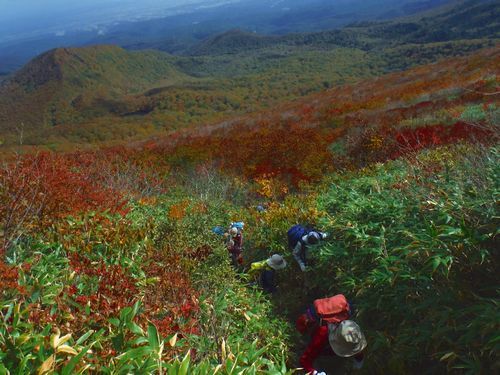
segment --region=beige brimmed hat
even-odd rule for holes
[[[267,260],[267,264],[273,269],[276,270],[280,270],[285,268],[287,264],[283,257],[281,255],[275,254],[274,254]]]
[[[367,341],[358,324],[350,320],[345,320],[336,326],[331,324],[329,327],[329,342],[335,354],[341,357],[351,357],[361,352],[367,345]]]

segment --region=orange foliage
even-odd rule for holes
[[[189,200],[185,200],[181,202],[170,207],[169,212],[169,217],[172,219],[180,220],[184,218],[186,214],[186,210],[189,204]]]
[[[25,289],[18,284],[18,270],[14,267],[10,266],[6,264],[0,260],[0,276],[1,274],[0,283],[0,296],[6,297],[12,293],[19,295],[25,294]],[[0,259],[4,258],[3,257],[3,253],[4,252],[0,251]]]
[[[273,199],[282,197],[288,193],[289,189],[284,183],[274,176],[269,174],[265,174],[260,177],[256,177],[254,180],[258,186],[257,192],[261,197],[268,198],[273,198]]]

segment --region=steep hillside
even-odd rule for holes
[[[343,293],[349,301],[349,316],[359,324],[367,340],[362,368],[354,370],[351,359],[319,354],[312,367],[330,375],[500,374],[498,327],[500,222],[500,46],[497,42],[496,2],[464,2],[462,10],[446,6],[425,16],[398,22],[358,24],[333,32],[264,37],[236,30],[205,41],[192,56],[173,56],[155,51],[131,52],[112,46],[59,49],[41,55],[0,85],[0,374],[55,374],[284,375],[303,374],[305,345],[322,341],[300,334],[296,322],[315,299]],[[287,230],[297,223],[329,233],[319,243],[304,250],[307,266],[298,266],[287,241]],[[273,275],[275,291],[267,293],[261,275],[252,274],[252,262],[266,260],[273,254],[281,254],[287,264]],[[231,262],[229,238],[216,232],[236,221],[244,221],[241,262]],[[441,0],[389,1],[397,7],[430,8]],[[439,32],[439,21],[451,29]],[[306,0],[289,0],[294,4],[307,4]],[[25,147],[11,146],[21,139]],[[67,152],[49,150],[63,146]]]
[[[495,201],[498,197],[499,157],[498,143],[494,148],[461,144],[415,153],[396,161],[373,164],[362,169],[330,175],[322,184],[309,186],[310,194],[288,195],[280,202],[273,195],[265,213],[257,215],[252,233],[252,251],[249,262],[262,259],[274,252],[283,253],[290,261],[290,269],[279,274],[279,291],[271,297],[277,313],[293,323],[313,299],[343,293],[350,299],[355,311],[354,319],[360,324],[368,339],[365,361],[361,374],[453,374],[458,373],[485,374],[498,372],[499,364],[495,355],[499,294],[495,281],[500,268],[497,250],[499,245],[497,209]],[[286,230],[298,222],[312,224],[332,235],[319,248],[309,251],[309,269],[302,273],[286,246]],[[354,374],[350,361],[333,357],[319,357],[314,367],[330,374]],[[296,337],[295,351],[301,356],[307,343],[307,337]]]
[[[172,155],[171,163],[182,165],[190,164],[195,165],[207,160],[223,165],[226,170],[252,177],[268,174],[286,175],[294,181],[320,178],[326,169],[358,165],[394,158],[407,149],[414,150],[440,144],[452,143],[462,139],[487,138],[489,132],[475,122],[489,119],[498,125],[498,78],[500,62],[500,50],[496,48],[483,51],[470,56],[447,60],[351,85],[334,88],[253,116],[242,117],[214,125],[172,133],[166,138],[160,138],[147,143],[147,148],[161,155]],[[460,119],[457,115],[469,107],[474,120]]]
[[[165,86],[184,81],[188,78],[173,67],[169,56],[159,52],[128,52],[118,47],[110,46],[96,46],[77,49],[62,48],[50,51],[35,59],[14,75],[4,82],[0,88],[0,127],[3,131],[18,128],[23,124],[25,130],[78,122],[81,118],[92,117],[118,110],[114,106],[118,99],[155,87],[156,85]]]
[[[354,307],[353,316],[367,337],[365,363],[359,374],[439,374],[466,371],[473,373],[497,374],[498,279],[499,115],[498,48],[322,92],[254,116],[172,134],[168,137],[134,145],[64,153],[42,152],[12,157],[0,166],[0,373],[142,373],[251,375],[296,373],[307,338],[294,330],[294,321],[316,299],[344,292]],[[307,269],[301,273],[286,243],[286,230],[295,223],[310,224],[331,235],[318,246],[309,250]],[[277,273],[277,293],[266,295],[248,271],[251,262],[265,259],[274,253],[283,254],[289,266]],[[231,267],[225,241],[211,229],[239,220],[245,221],[243,266]],[[336,375],[353,373],[348,359],[327,357],[314,363],[315,368]]]

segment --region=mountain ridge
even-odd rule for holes
[[[417,16],[405,17],[391,21],[375,22],[360,22],[349,25],[341,29],[307,33],[293,33],[286,35],[265,35],[253,33],[242,29],[233,29],[221,34],[210,37],[189,49],[187,54],[196,55],[230,53],[237,53],[250,49],[258,49],[276,45],[291,45],[302,44],[327,47],[338,46],[356,47],[368,50],[387,46],[386,44],[399,45],[411,43],[429,43],[465,39],[500,38],[500,30],[497,19],[500,19],[500,4],[490,0],[483,0],[478,3],[473,1],[460,1],[456,4],[446,4],[439,12],[433,11]]]
[[[181,127],[191,127],[249,113],[334,86],[437,61],[442,58],[462,55],[495,45],[499,31],[494,27],[500,5],[486,1],[478,4],[467,2],[465,9],[455,7],[447,8],[421,21],[369,23],[353,25],[343,30],[273,36],[261,35],[238,29],[234,29],[206,40],[191,51],[191,56],[173,56],[157,50],[129,51],[117,46],[96,46],[56,49],[39,56],[17,73],[6,78],[0,85],[0,131],[4,144],[16,143],[15,133],[22,123],[27,135],[25,141],[33,144],[60,143],[66,138],[88,142],[141,137],[146,133],[167,131]],[[436,37],[434,30],[439,30],[447,19],[447,26],[459,24],[465,11],[475,20]],[[467,28],[479,24],[473,33]],[[474,32],[487,38],[476,39]],[[21,110],[29,106],[30,112]]]
[[[123,96],[131,95],[155,87],[156,85],[165,86],[190,79],[187,75],[177,70],[171,63],[169,55],[156,51],[130,52],[116,46],[92,46],[81,48],[64,48],[54,49],[37,57],[15,74],[7,78],[0,87],[0,122],[5,126],[10,123],[11,129],[23,122],[28,130],[33,125],[45,126],[77,121],[83,111],[100,111],[98,105],[112,105],[111,101]],[[21,107],[30,107],[30,115],[25,116],[17,111]]]
[[[205,38],[235,27],[241,27],[264,34],[281,34],[317,31],[342,27],[352,21],[391,17],[379,6],[380,0],[363,0],[332,2],[321,0],[287,0],[286,5],[272,4],[267,0],[253,0],[237,2],[218,8],[206,8],[194,13],[141,22],[129,22],[105,28],[103,35],[97,34],[98,30],[84,31],[77,33],[68,32],[63,36],[47,36],[15,43],[8,43],[0,47],[0,70],[11,71],[20,67],[37,54],[49,49],[63,45],[72,46],[79,46],[99,44],[116,44],[129,49],[142,49],[149,48],[160,49],[170,53],[182,54],[186,49]],[[395,15],[399,16],[408,13],[401,8],[404,3],[431,6],[455,0],[385,0],[388,8],[396,10]],[[318,22],[321,16],[323,21]],[[226,14],[231,14],[230,19]]]

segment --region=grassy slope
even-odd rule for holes
[[[495,327],[498,323],[495,279],[499,265],[495,252],[498,245],[497,219],[498,211],[494,201],[498,198],[498,150],[479,147],[454,146],[417,155],[404,160],[375,165],[350,173],[334,175],[326,179],[323,185],[312,187],[311,196],[288,197],[282,204],[273,202],[252,231],[253,250],[250,259],[259,259],[274,252],[286,253],[291,267],[280,276],[280,292],[273,300],[280,315],[293,321],[313,299],[344,292],[355,305],[357,319],[368,336],[367,361],[363,374],[401,374],[442,373],[464,369],[473,373],[490,373],[499,370],[495,358]],[[298,268],[286,249],[284,234],[287,228],[297,222],[309,222],[330,233],[331,237],[324,246],[310,252],[310,270],[304,274],[296,273]],[[349,363],[337,360],[319,361],[330,374],[349,373]],[[306,343],[297,337],[296,350],[300,353]]]
[[[244,288],[229,265],[225,249],[207,225],[231,220],[221,208],[234,209],[228,201],[207,202],[189,198],[184,195],[176,197],[162,195],[149,202],[128,201],[129,212],[123,216],[88,212],[58,222],[34,236],[26,236],[5,254],[11,261],[8,269],[1,263],[5,277],[0,284],[0,371],[40,372],[45,363],[53,363],[49,367],[69,374],[76,370],[104,373],[119,373],[128,372],[153,373],[161,362],[165,368],[178,373],[182,358],[189,353],[182,366],[190,368],[189,373],[204,374],[212,372],[219,362],[237,370],[276,371],[282,367],[287,329],[285,323],[271,314],[270,305],[258,291]],[[65,342],[71,349],[55,351],[61,345],[49,344],[49,337],[55,337],[57,330],[72,336]],[[20,277],[20,291],[10,288],[13,271]],[[174,213],[179,204],[185,208],[186,216]],[[202,223],[204,228],[195,236],[187,236]],[[163,354],[159,354],[159,343],[165,340]],[[82,354],[73,361],[67,361],[78,352]],[[199,213],[199,207],[204,207],[205,213]],[[188,367],[190,361],[199,365]]]
[[[36,371],[48,360],[52,368],[71,372],[72,367],[100,372],[131,372],[154,373],[160,366],[177,374],[188,348],[194,348],[183,362],[193,374],[213,372],[219,364],[223,374],[285,373],[283,350],[289,367],[295,367],[306,340],[290,334],[293,321],[312,299],[339,292],[346,293],[356,306],[356,317],[365,331],[369,342],[364,373],[438,373],[464,368],[476,373],[498,371],[494,353],[497,316],[495,277],[498,272],[497,245],[498,149],[461,145],[427,152],[385,164],[375,164],[362,170],[325,176],[323,182],[280,200],[261,189],[257,199],[246,184],[203,169],[182,183],[182,173],[172,176],[169,194],[158,193],[129,201],[126,215],[84,213],[60,219],[52,217],[50,226],[35,224],[8,250],[1,287],[0,342],[0,369]],[[245,276],[238,278],[229,265],[225,248],[209,228],[235,219],[247,222],[245,261],[259,260],[273,253],[284,253],[290,266],[279,274],[280,291],[272,300],[274,310],[256,289],[244,287]],[[286,228],[297,222],[313,224],[331,233],[331,240],[311,254],[311,270],[304,274],[296,271],[296,265],[286,249]],[[56,351],[48,342],[57,329],[73,335],[67,342],[71,349]],[[349,372],[349,361],[318,361],[318,365],[334,374]],[[266,200],[267,211],[259,214],[252,207]],[[162,362],[158,361],[159,343],[164,342]]]

